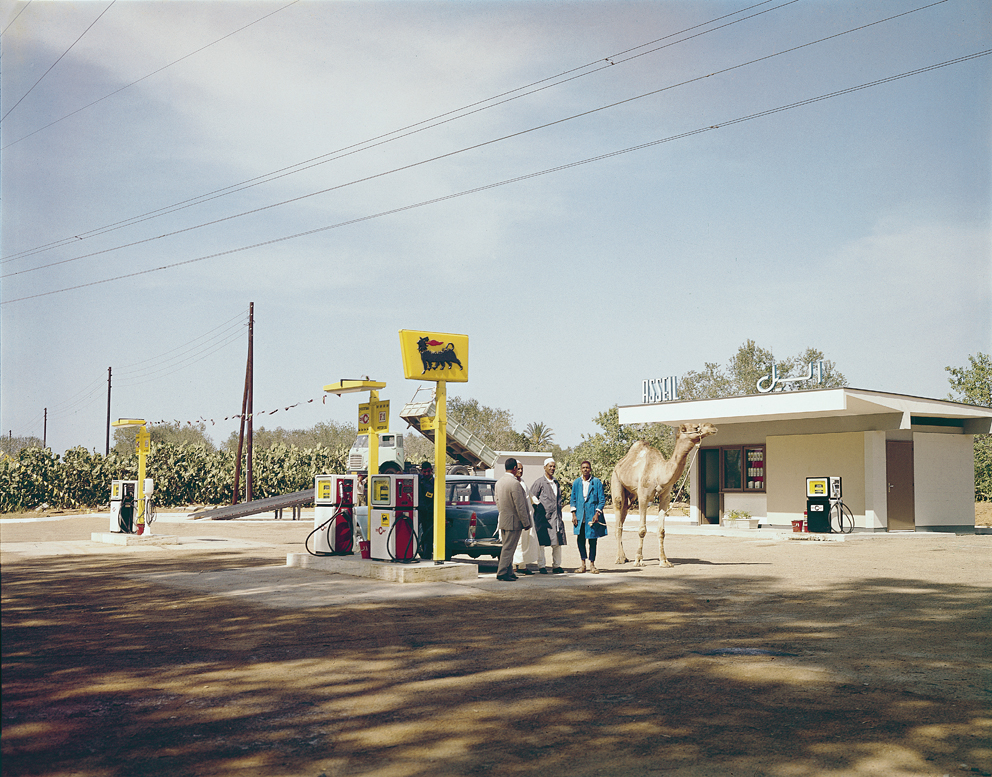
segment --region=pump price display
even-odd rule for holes
[[[392,478],[388,475],[373,475],[371,479],[371,504],[375,506],[390,506],[392,503]]]
[[[317,479],[317,499],[328,501],[332,499],[332,481],[329,479]]]
[[[822,477],[817,478],[807,478],[807,497],[826,497],[828,494],[828,478]]]

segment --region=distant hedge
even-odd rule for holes
[[[106,456],[79,447],[71,448],[61,457],[46,448],[28,447],[11,456],[0,458],[0,513],[34,509],[44,504],[57,508],[95,507],[108,504],[111,480],[137,479],[138,462],[136,454],[122,455],[113,451]],[[153,443],[146,460],[146,475],[155,481],[156,504],[167,506],[197,504],[213,505],[231,503],[236,455],[222,451],[211,451],[202,445]],[[307,449],[277,443],[269,448],[256,450],[253,459],[253,496],[260,498],[312,488],[314,475],[345,472],[347,450],[319,446]]]

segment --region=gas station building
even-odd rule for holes
[[[690,524],[718,524],[732,510],[747,511],[764,526],[790,528],[793,520],[802,519],[806,505],[806,477],[842,477],[842,499],[854,514],[855,531],[973,532],[975,524],[974,491],[974,434],[988,433],[992,427],[992,409],[974,405],[845,387],[769,393],[718,399],[658,402],[619,407],[620,424],[662,423],[676,428],[683,423],[711,422],[719,433],[705,438],[692,463],[689,485]]]

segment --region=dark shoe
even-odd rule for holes
[[[545,575],[549,574],[547,569],[544,567],[540,567],[539,569],[539,573],[543,575]]]
[[[497,575],[495,579],[502,581],[514,581],[518,579],[515,575],[511,576],[512,575]]]
[[[552,570],[552,574],[564,574],[565,572],[563,568],[559,567],[554,567]]]
[[[522,569],[517,570],[520,574],[527,575],[533,575],[534,573],[530,570],[526,568],[522,568]]]

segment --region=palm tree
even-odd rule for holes
[[[542,422],[530,422],[524,430],[524,435],[535,449],[539,449],[545,447],[549,447],[552,443],[554,438],[554,434],[553,430]]]

